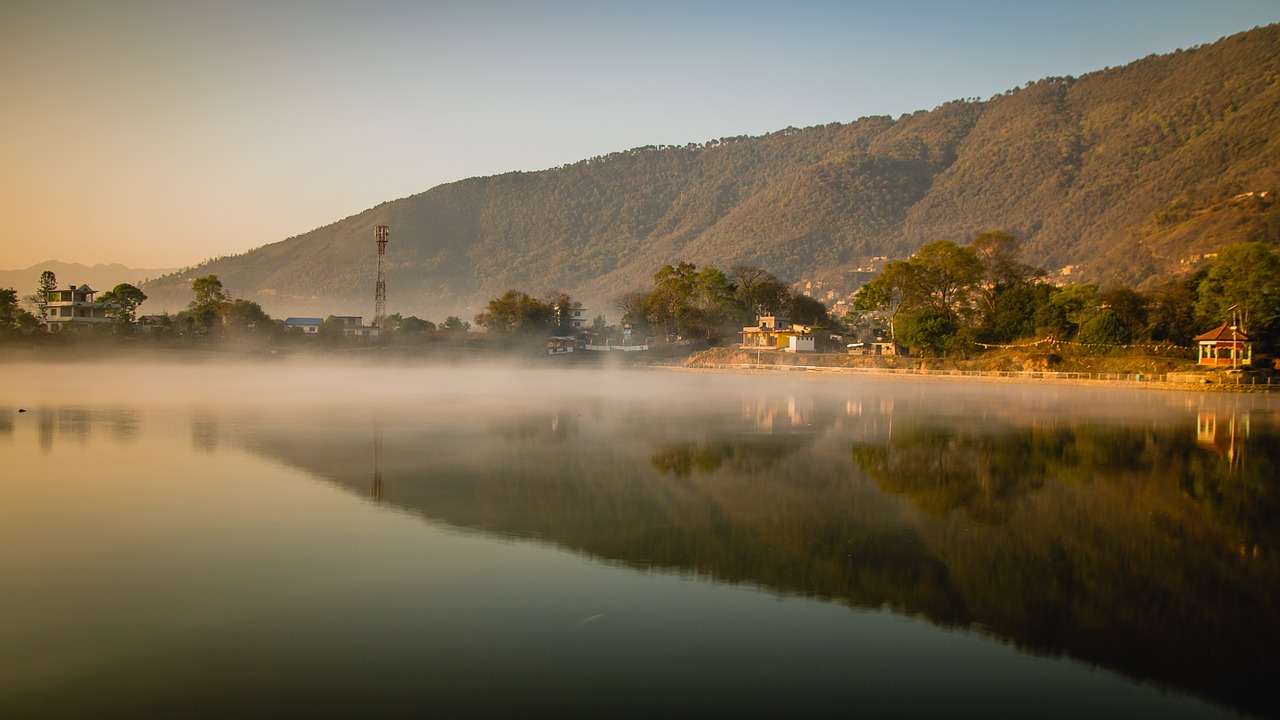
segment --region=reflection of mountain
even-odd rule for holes
[[[840,399],[841,409],[808,406],[781,430],[762,431],[760,406],[743,407],[742,416],[684,424],[670,418],[548,411],[493,422],[382,416],[378,457],[381,501],[457,526],[541,540],[633,567],[666,569],[869,608],[886,606],[945,625],[975,627],[1037,652],[1064,653],[1138,677],[1200,693],[1234,706],[1270,713],[1262,693],[1280,670],[1280,583],[1275,434],[1255,421],[1244,468],[1197,444],[1195,424],[1158,426],[1100,422],[1036,424],[917,423],[903,412],[857,410]],[[375,430],[368,418],[347,423],[337,418],[324,427],[283,423],[254,431],[250,444],[258,451],[368,495],[373,491]]]

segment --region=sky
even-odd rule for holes
[[[994,0],[890,2],[663,0],[386,1],[289,0],[0,0],[0,269],[19,269],[47,261],[124,264],[136,268],[182,267],[260,247],[448,182],[517,170],[535,171],[638,146],[687,143],[930,109],[957,98],[987,98],[1041,77],[1084,74],[1280,21],[1280,0],[1080,0],[1074,3]]]

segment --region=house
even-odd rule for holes
[[[1198,361],[1200,365],[1241,367],[1250,365],[1252,361],[1252,341],[1234,325],[1225,322],[1219,327],[1194,338],[1198,344]]]
[[[800,324],[792,324],[788,320],[771,315],[759,315],[757,319],[757,326],[743,327],[741,347],[745,349],[781,349],[788,352],[815,352],[816,347],[812,327]]]
[[[93,297],[98,293],[85,284],[77,287],[72,285],[68,288],[49,291],[46,302],[46,323],[49,331],[75,330],[96,325],[109,325],[117,322],[110,312],[119,308],[119,304],[96,302]]]
[[[165,334],[171,331],[172,320],[166,315],[156,315],[152,314],[138,317],[135,325],[134,332],[139,333],[149,333],[155,335]]]
[[[364,326],[362,316],[330,316],[341,326],[343,337],[379,337],[381,330],[376,326]],[[304,334],[318,334],[321,327],[325,321],[320,318],[290,317],[283,322],[286,328],[300,328]]]
[[[369,337],[371,338],[380,336],[380,328],[376,326],[369,326],[363,325],[363,316],[333,316],[341,325],[344,337]]]
[[[585,329],[590,322],[587,317],[585,308],[579,307],[574,307],[570,309],[570,321],[571,325],[575,330],[580,329]]]
[[[848,353],[852,355],[881,356],[888,356],[907,355],[905,348],[894,341],[886,341],[882,339],[877,339],[876,341],[870,342],[848,344],[847,349]]]
[[[284,320],[285,329],[299,328],[305,334],[317,334],[323,321],[321,318],[309,318],[290,317]]]

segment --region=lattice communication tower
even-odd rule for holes
[[[383,325],[386,315],[386,293],[384,267],[386,246],[388,241],[389,229],[388,225],[376,225],[375,230],[375,239],[377,246],[377,275],[375,291],[375,315],[373,324],[379,327]]]

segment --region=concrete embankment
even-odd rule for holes
[[[758,352],[727,348],[717,348],[692,355],[684,364],[685,368],[748,372],[799,372],[832,375],[861,375],[886,377],[932,378],[1003,382],[1057,382],[1079,384],[1116,384],[1164,389],[1223,392],[1265,392],[1280,391],[1280,377],[1274,373],[1257,371],[1199,370],[1182,369],[1162,372],[1112,372],[1083,369],[1062,370],[1042,369],[1001,370],[966,367],[964,361],[896,357],[882,358],[816,354],[792,354],[770,351]],[[1162,369],[1160,361],[1152,361],[1153,370]]]

